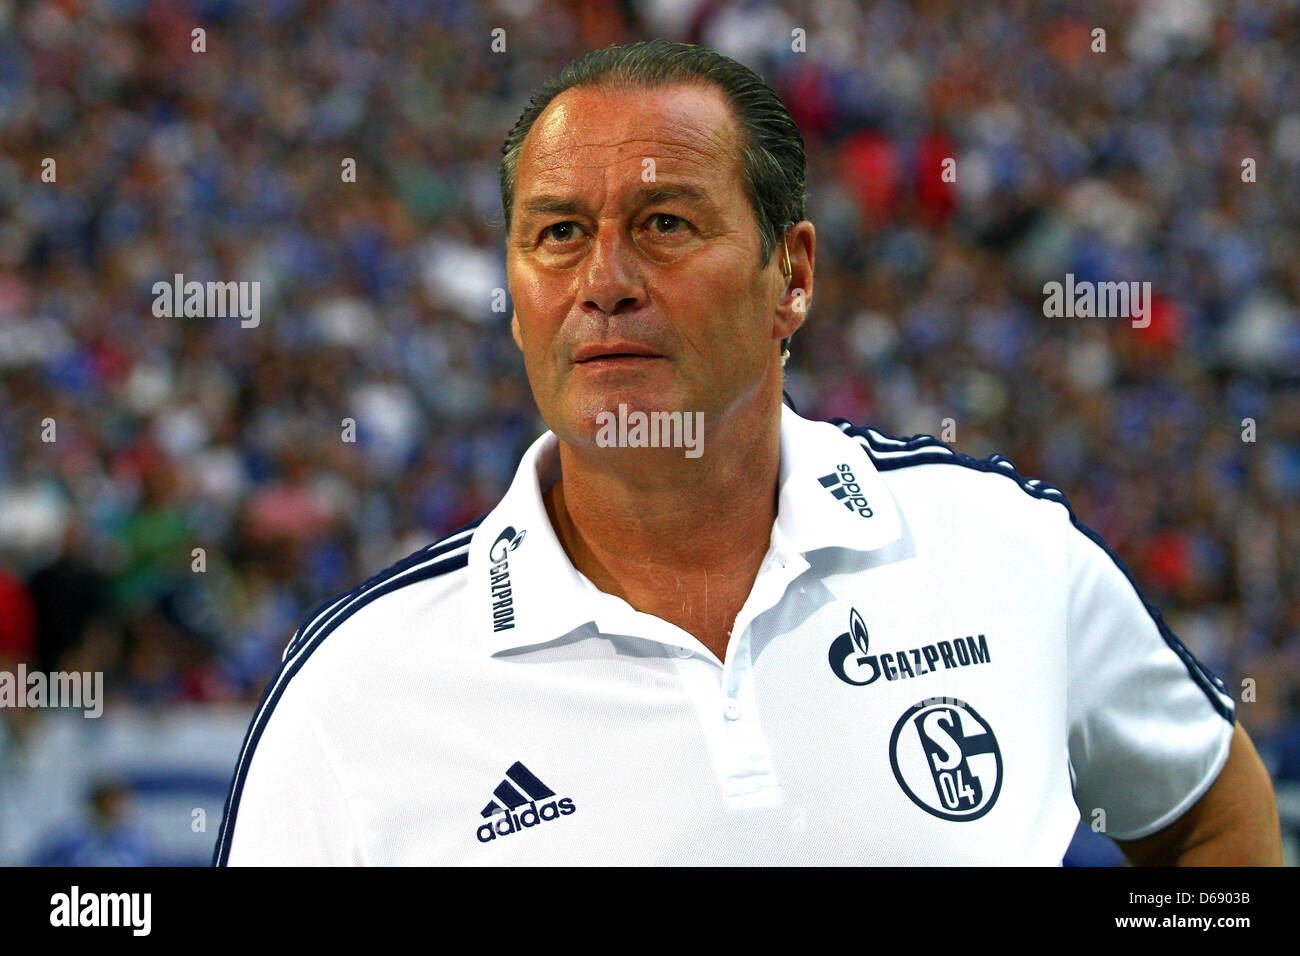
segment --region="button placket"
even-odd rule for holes
[[[745,627],[728,658],[720,688],[722,737],[724,742],[723,765],[720,769],[726,799],[736,808],[753,803],[756,798],[761,802],[780,801],[780,792],[771,761],[770,751],[760,723],[753,686],[749,626]]]

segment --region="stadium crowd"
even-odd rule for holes
[[[401,0],[372,4],[319,1],[0,0],[0,666],[105,672],[109,703],[255,702],[304,612],[494,505],[541,425],[495,289],[506,286],[498,172],[501,143],[536,83],[591,47],[664,35],[706,44],[758,68],[789,105],[807,142],[809,215],[818,230],[816,302],[792,346],[787,388],[804,417],[842,416],[896,435],[935,433],[969,455],[1006,454],[1022,474],[1053,483],[1123,559],[1176,634],[1242,699],[1237,710],[1276,778],[1300,780],[1300,90],[1300,9],[1268,0],[1001,4],[672,0]],[[1152,322],[1044,316],[1043,284],[1065,278],[1151,282]],[[262,319],[156,317],[152,287],[180,272],[188,280],[259,281]],[[1,713],[15,735],[39,714]]]

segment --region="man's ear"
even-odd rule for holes
[[[783,267],[781,271],[784,285],[778,302],[774,338],[784,339],[794,334],[804,322],[812,298],[815,246],[815,228],[811,222],[804,220],[789,227],[782,246],[776,250],[775,255]]]
[[[517,315],[517,311],[512,311],[511,328],[513,338],[522,353],[523,349],[522,340],[519,323]]]

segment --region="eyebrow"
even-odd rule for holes
[[[653,185],[642,187],[633,196],[633,204],[638,207],[680,199],[688,201],[711,211],[715,210],[714,204],[702,190],[690,185],[679,184],[677,185]],[[584,210],[580,202],[557,195],[543,195],[528,200],[521,204],[520,209],[525,214],[578,214]]]

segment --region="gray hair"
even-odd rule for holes
[[[760,234],[760,266],[766,266],[789,225],[806,219],[805,146],[797,126],[775,91],[752,69],[711,49],[664,38],[595,50],[569,63],[560,73],[537,88],[503,144],[499,170],[506,231],[511,229],[516,168],[524,141],[537,118],[556,96],[572,88],[607,85],[624,88],[653,88],[686,83],[708,83],[721,91],[737,119],[742,144],[740,160],[745,190],[755,214]]]

